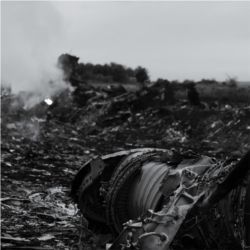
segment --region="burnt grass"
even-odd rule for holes
[[[2,188],[1,197],[2,249],[105,249],[105,243],[110,237],[106,235],[95,235],[86,228],[86,224],[69,196],[71,183],[77,171],[85,161],[96,155],[110,153],[121,150],[142,147],[154,147],[172,149],[176,151],[192,150],[200,154],[204,154],[222,159],[231,158],[238,159],[250,148],[250,103],[217,103],[213,105],[212,101],[206,100],[206,105],[200,106],[191,106],[186,98],[177,100],[171,104],[164,100],[159,100],[159,92],[148,89],[141,93],[127,92],[118,94],[89,87],[85,92],[86,101],[81,105],[75,103],[71,92],[65,91],[54,97],[54,105],[48,106],[42,102],[25,109],[22,103],[18,101],[18,96],[10,94],[2,97],[2,114],[1,127],[2,131],[1,150],[1,174]]]

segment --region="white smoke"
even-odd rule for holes
[[[58,56],[64,52],[60,50],[60,44],[58,44],[58,38],[62,37],[62,22],[61,17],[51,2],[26,2],[1,2],[2,10],[2,71],[1,84],[7,84],[11,86],[12,92],[16,93],[22,91],[26,91],[33,92],[37,97],[33,99],[34,104],[42,100],[51,96],[56,92],[67,87],[66,83],[63,80],[62,72],[56,66]],[[33,105],[31,101],[28,106]]]

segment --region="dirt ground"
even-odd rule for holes
[[[155,100],[145,101],[142,96],[136,97],[134,93],[121,98],[99,94],[94,90],[92,99],[85,106],[80,108],[73,105],[70,98],[58,99],[57,104],[53,107],[40,103],[30,109],[25,109],[14,104],[15,96],[10,96],[2,98],[2,108],[1,179],[2,183],[1,200],[2,249],[103,249],[109,236],[101,235],[94,235],[86,229],[86,224],[69,196],[71,182],[77,171],[85,161],[94,156],[126,149],[141,147],[153,147],[166,148],[180,151],[190,149],[199,153],[221,158],[240,158],[250,147],[250,106],[245,104],[222,104],[212,107],[194,107],[185,102],[177,102],[171,105],[162,103],[158,105],[151,105]]]

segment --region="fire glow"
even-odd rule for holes
[[[53,102],[50,98],[46,98],[44,101],[48,106],[49,104],[49,106],[53,104]]]

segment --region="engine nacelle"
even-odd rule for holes
[[[110,249],[182,249],[183,246],[187,249],[247,249],[250,244],[250,175],[249,171],[250,165],[250,152],[239,163],[231,162],[224,162],[205,156],[200,156],[189,153],[182,155],[175,155],[170,150],[146,148],[119,152],[94,159],[86,163],[79,171],[75,178],[72,188],[72,195],[83,214],[89,221],[94,230],[110,230],[116,238]]]

